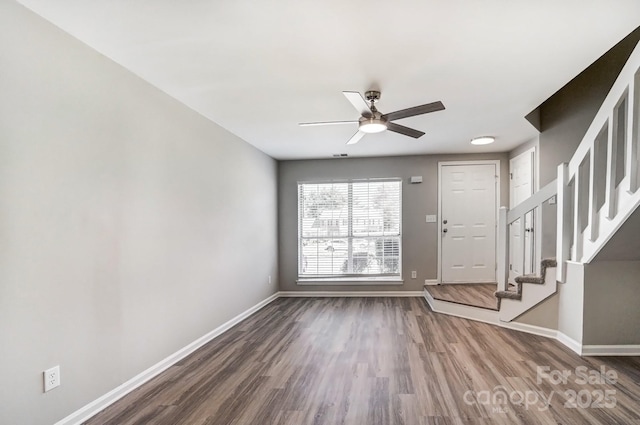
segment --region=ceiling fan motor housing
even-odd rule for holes
[[[369,91],[365,92],[365,97],[369,102],[374,103],[380,99],[381,93],[378,91]]]

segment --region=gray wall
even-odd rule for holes
[[[640,344],[640,286],[640,261],[599,261],[589,264],[568,263],[566,283],[559,285],[559,310],[558,331],[583,345],[635,345]]]
[[[584,280],[584,324],[583,345],[640,345],[640,279],[640,261],[600,261],[585,265]]]
[[[277,163],[241,140],[187,108],[12,1],[1,0],[0,5],[0,369],[0,424],[51,424],[111,390],[277,291]],[[60,364],[62,385],[47,394],[42,393],[42,370]]]
[[[359,290],[372,290],[415,291],[422,290],[425,279],[437,279],[437,250],[438,238],[437,223],[425,223],[425,214],[437,214],[437,183],[438,161],[496,159],[501,161],[501,205],[508,205],[508,160],[507,153],[499,154],[410,156],[400,157],[287,161],[279,161],[279,184],[278,195],[280,275],[280,289],[284,291]],[[402,255],[403,285],[315,286],[300,286],[296,284],[297,274],[297,181],[306,181],[336,179],[367,178],[370,177],[401,177],[403,181],[402,193],[403,237]],[[423,175],[423,184],[409,184],[408,178],[415,175]],[[417,279],[411,279],[412,270],[417,271]]]
[[[556,293],[542,302],[515,319],[515,322],[532,325],[554,330],[558,330],[559,308],[559,293]],[[555,273],[555,268],[550,272]],[[524,290],[526,291],[526,286]]]
[[[584,307],[584,281],[585,265],[576,263],[570,262],[567,264],[566,277],[566,283],[558,284],[558,310],[559,314],[558,321],[558,331],[579,343],[582,343],[583,339]]]
[[[539,162],[537,158],[537,153],[539,149],[539,137],[535,137],[535,138],[523,143],[515,148],[509,152],[509,159],[512,159],[518,156],[528,150],[534,148],[536,149],[536,165],[535,163],[536,172],[539,165]]]
[[[594,259],[595,262],[602,261],[636,261],[640,260],[640,209],[637,208],[628,218],[597,255]]]

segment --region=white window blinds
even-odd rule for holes
[[[319,183],[298,183],[299,240],[298,261],[300,278],[401,276],[401,179],[396,179]]]

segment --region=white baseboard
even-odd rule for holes
[[[434,285],[438,285],[439,283],[438,279],[425,279],[425,285],[433,286]]]
[[[522,323],[513,321],[511,322],[500,322],[500,326],[506,328],[515,330],[527,333],[545,337],[555,339],[557,338],[557,331],[553,329]]]
[[[559,331],[557,331],[557,335],[556,339],[561,343],[573,351],[577,354],[581,356],[583,355],[583,347],[582,343],[574,339]]]
[[[121,398],[130,392],[139,387],[212,340],[279,297],[278,292],[269,297],[236,316],[190,344],[186,346],[144,371],[102,396],[59,421],[53,425],[78,425],[85,421]]]
[[[277,295],[284,298],[287,297],[422,297],[422,291],[280,291]]]
[[[563,333],[558,331],[557,334],[557,340],[561,343],[569,348],[577,354],[581,356],[640,356],[640,345],[584,345]]]
[[[429,292],[425,289],[422,294],[429,305],[432,311],[458,317],[477,321],[495,325],[499,325],[498,311],[491,310],[470,306],[444,301],[434,299]]]
[[[498,313],[488,310],[482,311],[482,309],[436,300],[425,289],[424,297],[432,310],[435,312],[445,314],[477,321],[544,337],[555,339],[567,347],[580,356],[640,356],[640,345],[584,345],[563,333],[556,330],[518,322],[501,322],[494,313]]]
[[[582,345],[582,355],[585,356],[640,356],[640,345]]]

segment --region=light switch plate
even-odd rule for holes
[[[436,215],[426,215],[426,222],[429,223],[435,223],[437,218]]]

